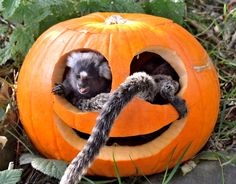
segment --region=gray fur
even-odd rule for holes
[[[180,117],[182,117],[186,114],[187,110],[186,105],[184,100],[180,98],[174,96],[179,87],[177,82],[172,80],[171,77],[163,75],[157,75],[152,77],[147,74],[143,72],[138,72],[128,77],[125,82],[120,85],[112,94],[108,95],[101,94],[93,99],[80,101],[82,103],[81,105],[77,104],[78,109],[79,107],[83,111],[98,110],[102,110],[96,120],[96,124],[93,129],[92,133],[84,147],[76,157],[72,161],[66,170],[59,184],[74,184],[79,183],[82,177],[87,171],[92,162],[98,154],[100,150],[105,144],[108,139],[110,131],[115,120],[121,111],[127,103],[131,101],[134,96],[137,96],[145,100],[152,101],[157,93],[161,94],[163,97],[168,99],[172,103],[177,106],[181,103],[183,109],[180,113]],[[177,98],[181,101],[176,101]],[[103,100],[98,100],[100,98]],[[106,103],[103,105],[104,101]]]
[[[56,84],[53,89],[52,92],[57,95],[63,96],[70,102],[74,105],[78,99],[89,99],[101,93],[106,93],[110,92],[111,88],[111,83],[112,77],[110,69],[108,63],[104,57],[100,54],[96,52],[92,51],[78,51],[70,54],[67,59],[67,67],[69,67],[69,70],[65,78],[62,83]]]

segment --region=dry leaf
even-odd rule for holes
[[[2,81],[0,83],[0,106],[4,105],[9,101],[10,97],[10,96],[9,92],[10,88],[9,86],[6,82]]]
[[[3,148],[5,145],[7,141],[7,138],[4,136],[0,136],[0,150],[3,149]]]
[[[190,172],[197,166],[195,162],[191,160],[187,162],[182,166],[181,165],[181,170],[183,174],[184,175],[185,175]]]
[[[228,4],[227,5],[228,10],[230,11],[234,9],[235,7],[236,9],[236,0],[230,0]]]

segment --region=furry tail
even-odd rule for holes
[[[137,95],[142,98],[146,100],[152,101],[155,96],[157,92],[156,84],[153,78],[143,72],[139,72],[132,75],[127,78],[125,82],[120,85],[118,89],[115,90],[108,100],[104,105],[100,114],[97,118],[95,127],[93,129],[92,133],[83,149],[72,161],[66,170],[59,184],[74,184],[79,183],[82,177],[86,172],[92,162],[98,154],[102,146],[104,146],[109,136],[110,131],[114,121],[119,114],[123,108],[133,97]]]

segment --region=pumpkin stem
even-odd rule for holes
[[[129,20],[125,19],[119,15],[111,15],[110,17],[106,18],[105,23],[107,25],[119,24],[123,24],[127,23],[127,21]]]

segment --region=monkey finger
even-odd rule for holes
[[[61,84],[57,84],[53,87],[52,92],[53,93],[56,95],[61,95],[61,96],[65,94],[64,90],[64,86]]]

